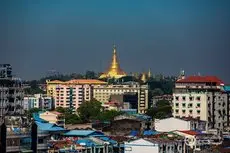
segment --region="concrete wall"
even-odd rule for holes
[[[155,130],[161,132],[167,132],[177,130],[190,130],[190,121],[185,121],[180,119],[174,118],[166,118],[168,119],[156,120],[155,121]]]
[[[125,149],[124,153],[158,153],[159,151],[159,149],[158,144],[155,144],[148,141],[141,139],[136,140],[131,142],[125,142],[125,147],[124,151]]]

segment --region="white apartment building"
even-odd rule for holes
[[[148,85],[140,85],[136,83],[133,83],[129,84],[111,85],[95,85],[93,91],[93,97],[99,101],[103,103],[109,102],[110,100],[111,95],[122,95],[128,93],[137,93],[138,95],[138,113],[145,113],[148,108],[148,91],[149,93]]]
[[[222,130],[227,124],[228,118],[228,114],[227,112],[229,108],[227,95],[224,91],[220,90],[223,85],[222,81],[216,77],[208,76],[192,76],[178,80],[175,84],[175,87],[173,95],[173,116],[181,118],[184,117],[190,117],[199,119],[208,122],[208,129],[218,129]]]
[[[43,110],[52,110],[54,106],[54,101],[52,97],[42,94],[35,94],[33,95],[29,95],[24,97],[23,103],[23,107],[26,111],[27,110],[34,108],[39,108]]]
[[[72,80],[64,82],[57,80],[51,81],[47,81],[47,95],[49,95],[54,98],[55,103],[55,107],[61,107],[70,108],[74,110],[72,111],[76,111],[79,106],[85,101],[90,101],[93,97],[93,89],[94,85],[96,85],[107,84],[107,83],[102,81],[91,79],[75,79],[77,80]]]

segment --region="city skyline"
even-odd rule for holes
[[[112,2],[100,1],[88,3],[84,2],[69,1],[68,3],[63,1],[40,1],[40,3],[24,0],[26,1],[0,1],[0,8],[0,46],[1,54],[0,59],[1,63],[8,63],[12,65],[16,75],[24,79],[38,79],[46,75],[48,70],[54,69],[62,73],[83,73],[87,70],[92,70],[98,72],[102,72],[107,69],[111,60],[113,44],[116,44],[118,56],[121,66],[125,72],[141,72],[146,71],[150,68],[153,74],[175,75],[179,74],[180,69],[184,69],[187,75],[194,75],[200,73],[203,75],[213,75],[218,76],[226,83],[230,83],[230,73],[228,68],[230,52],[230,46],[229,42],[230,38],[230,1],[216,1],[212,0],[200,2],[196,0],[188,2],[181,1],[175,2],[168,2],[146,1],[144,2],[132,1],[132,3],[120,1]]]

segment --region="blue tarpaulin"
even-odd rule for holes
[[[138,135],[138,131],[132,130],[130,134],[132,136],[137,136]]]

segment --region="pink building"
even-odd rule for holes
[[[79,80],[72,80],[64,82],[57,80],[51,81],[47,81],[47,94],[53,97],[55,102],[55,107],[62,107],[69,108],[73,108],[73,110],[77,110],[78,107],[85,101],[90,101],[93,97],[93,89],[94,85],[102,84],[106,84],[106,82],[98,81],[100,80],[85,79],[81,79]]]

